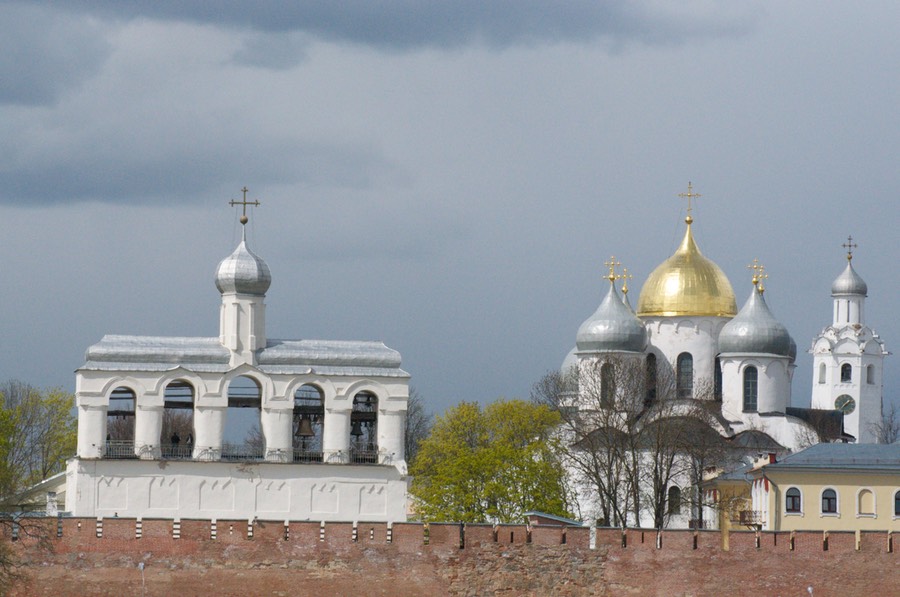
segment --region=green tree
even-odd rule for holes
[[[520,400],[499,400],[482,409],[477,403],[463,402],[438,417],[430,433],[420,444],[418,454],[411,470],[413,477],[411,492],[415,500],[417,510],[423,519],[432,521],[521,523],[525,512],[535,510],[568,517],[565,475],[558,458],[560,449],[554,433],[560,422],[559,414],[544,406]]]

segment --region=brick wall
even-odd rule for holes
[[[719,595],[726,586],[735,594],[806,594],[806,588],[813,585],[816,595],[892,594],[900,584],[900,555],[890,550],[887,532],[828,533],[828,551],[824,550],[823,532],[730,532],[726,551],[721,533],[710,531],[664,530],[658,548],[654,529],[626,529],[627,547],[622,547],[622,529],[596,528],[595,549],[590,549],[590,528],[464,525],[465,548],[460,549],[460,524],[411,524],[363,523],[356,525],[345,523],[290,522],[286,529],[284,521],[253,521],[251,537],[246,520],[216,520],[216,539],[211,538],[212,520],[180,520],[180,538],[173,538],[173,520],[142,519],[142,538],[136,538],[134,519],[104,519],[99,538],[96,519],[62,519],[62,537],[56,537],[56,521],[43,521],[54,551],[42,550],[28,537],[12,542],[8,535],[1,539],[16,550],[31,571],[32,583],[15,594],[140,594],[138,563],[144,563],[148,595],[203,594],[212,585],[220,595],[284,594],[333,594],[448,595],[465,594],[568,595],[617,593]]]

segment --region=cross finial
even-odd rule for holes
[[[765,290],[765,288],[762,281],[768,278],[768,274],[765,273],[765,266],[759,262],[758,258],[754,258],[753,262],[747,266],[747,268],[753,270],[752,283],[761,295]]]
[[[247,205],[259,206],[260,204],[259,200],[249,201],[247,199],[248,188],[245,185],[241,190],[243,194],[243,198],[241,201],[233,200],[229,201],[229,205],[233,206],[238,205],[242,205],[243,210],[240,219],[240,223],[245,226],[248,221],[248,217],[246,213]]]
[[[702,195],[698,193],[693,193],[692,188],[692,184],[689,180],[688,185],[688,189],[687,193],[680,193],[677,195],[681,198],[687,198],[688,201],[687,214],[685,221],[687,224],[691,224],[693,220],[692,215],[692,199]]]
[[[859,246],[853,242],[852,236],[848,236],[847,242],[841,245],[847,249],[847,260],[851,262],[853,255],[853,250]]]
[[[622,292],[627,295],[628,291],[627,283],[629,279],[633,279],[633,275],[629,274],[627,268],[623,268],[623,272],[620,277],[623,281]]]
[[[616,274],[615,268],[621,266],[621,263],[616,261],[616,257],[611,256],[608,261],[604,262],[604,265],[608,267],[609,271],[606,277],[612,283],[613,283],[622,276]]]

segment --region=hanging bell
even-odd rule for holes
[[[315,432],[312,428],[310,420],[305,416],[301,417],[301,418],[295,435],[299,437],[311,437],[315,436]]]
[[[359,419],[352,422],[351,433],[350,431],[351,436],[356,437],[362,437],[363,433]]]

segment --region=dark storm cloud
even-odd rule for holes
[[[303,32],[321,39],[361,44],[385,49],[400,50],[425,47],[452,48],[476,42],[499,47],[547,42],[584,41],[604,37],[616,39],[636,39],[650,43],[676,43],[693,36],[733,34],[742,30],[752,9],[700,3],[680,3],[674,8],[663,3],[624,1],[599,2],[595,0],[562,2],[527,0],[463,0],[441,1],[407,0],[369,0],[289,3],[278,0],[191,2],[183,0],[132,1],[118,0],[57,0],[49,3],[64,9],[120,19],[146,18],[192,22],[271,32]]]
[[[97,24],[75,15],[50,11],[38,6],[0,5],[0,104],[41,105],[53,103],[62,92],[75,86],[99,70],[110,51]]]

